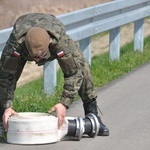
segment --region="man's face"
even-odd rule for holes
[[[30,51],[29,50],[29,55],[37,62],[38,62],[42,59],[45,59],[47,55],[48,49],[44,51],[40,51],[40,50],[36,52],[38,53],[34,54]]]
[[[49,48],[45,49],[47,50],[34,50],[34,52],[29,50],[28,51],[30,56],[37,62],[38,62],[42,59],[44,59],[48,56],[47,55]],[[49,44],[51,44],[52,40],[53,39],[50,39]]]

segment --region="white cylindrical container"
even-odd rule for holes
[[[25,112],[27,113],[19,113],[18,112],[19,116],[13,116],[8,119],[8,123],[9,127],[8,126],[7,141],[8,143],[17,144],[42,144],[53,143],[58,141],[58,120],[56,117],[52,116],[51,116],[47,113],[35,113],[29,112],[30,113]]]

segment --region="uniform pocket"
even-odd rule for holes
[[[65,77],[70,76],[76,73],[77,71],[77,66],[75,61],[71,54],[67,55],[66,55],[60,58],[58,58],[58,62],[65,76]]]
[[[6,56],[3,63],[2,68],[2,69],[4,72],[15,73],[18,67],[18,59],[16,58],[14,58],[10,56]]]

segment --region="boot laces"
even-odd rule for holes
[[[97,108],[101,115],[103,115],[103,114],[100,108],[99,107],[98,105]]]

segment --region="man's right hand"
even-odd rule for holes
[[[54,112],[55,111],[56,111],[58,119],[58,129],[60,129],[63,124],[65,120],[66,112],[66,107],[60,103],[57,104],[50,109],[49,112],[50,113]]]
[[[5,110],[3,116],[3,123],[4,129],[7,133],[8,127],[8,118],[13,115],[18,115],[12,108],[8,108],[6,109]]]

